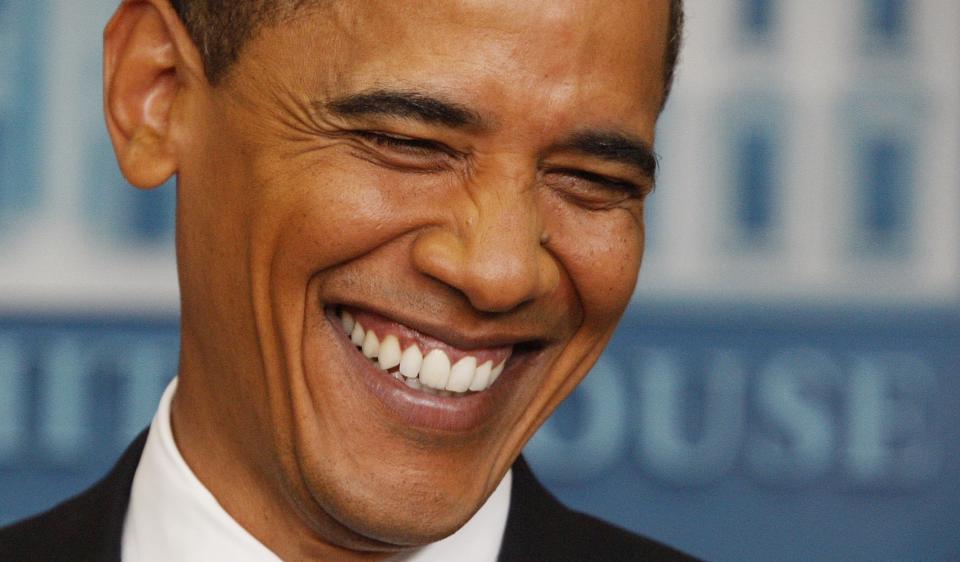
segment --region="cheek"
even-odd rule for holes
[[[569,276],[583,307],[585,324],[596,326],[613,325],[619,318],[631,298],[636,282],[643,251],[644,235],[643,223],[640,214],[621,209],[599,212],[578,210],[566,210],[555,217],[551,247]]]
[[[263,190],[269,193],[259,204],[262,209],[270,209],[270,215],[254,213],[255,231],[259,233],[257,244],[273,248],[270,266],[286,278],[302,282],[320,271],[355,259],[404,234],[436,220],[436,208],[427,205],[442,188],[435,180],[422,176],[406,176],[377,167],[334,149],[328,157],[314,156],[268,168],[262,174]]]

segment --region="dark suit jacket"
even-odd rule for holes
[[[603,522],[593,517],[567,509],[535,479],[526,462],[521,457],[513,467],[512,495],[507,525],[499,559],[503,561],[553,561],[596,560],[600,561],[633,560],[667,561],[692,559],[666,546]],[[88,490],[46,512],[0,530],[0,560],[7,562],[32,561],[115,561],[120,559],[122,530],[133,478],[146,440],[146,430],[128,448],[110,473]]]

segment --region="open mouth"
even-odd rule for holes
[[[544,341],[518,334],[515,327],[479,332],[431,322],[410,324],[358,305],[341,303],[329,303],[323,308],[328,327],[335,332],[338,348],[344,352],[343,363],[331,369],[329,364],[315,363],[321,354],[308,354],[307,361],[308,381],[327,381],[326,377],[340,373],[361,384],[336,385],[358,407],[374,407],[405,429],[425,431],[435,438],[480,430],[504,418],[496,413],[516,406],[531,390],[548,346]],[[373,397],[379,406],[367,401]]]
[[[408,387],[429,394],[443,396],[465,396],[486,391],[495,383],[503,371],[514,350],[512,345],[507,345],[466,350],[457,348],[408,327],[372,313],[340,306],[335,311],[342,329],[351,342],[370,362]]]

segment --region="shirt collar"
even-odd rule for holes
[[[140,462],[135,473],[122,538],[122,559],[126,562],[183,561],[200,560],[212,562],[276,562],[281,560],[231,517],[193,473],[177,449],[170,424],[170,404],[178,383],[175,377],[166,388],[151,426]],[[490,497],[475,515],[460,530],[448,537],[396,558],[405,562],[427,562],[453,560],[468,562],[491,562],[497,559],[506,525],[509,508],[512,474],[508,472]]]

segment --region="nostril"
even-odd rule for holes
[[[540,276],[536,269],[535,259],[532,263],[516,263],[500,262],[481,265],[469,276],[461,289],[476,309],[491,312],[504,312],[515,308],[539,296]]]
[[[466,297],[475,309],[487,312],[505,312],[551,292],[557,285],[559,274],[552,255],[540,244],[540,231],[494,221],[493,223],[475,224],[474,228],[456,231],[439,227],[421,233],[414,242],[412,250],[412,263],[417,270],[455,289]]]

